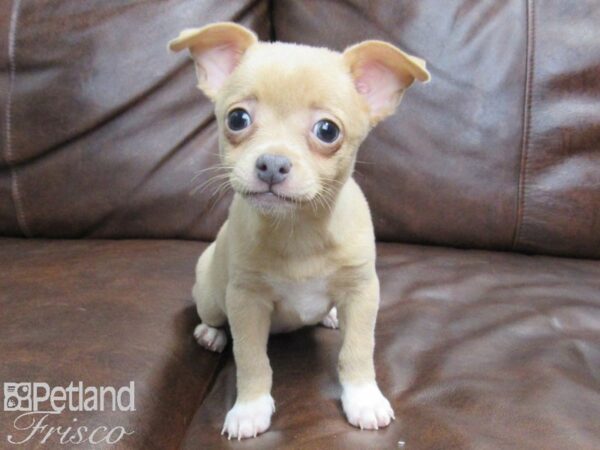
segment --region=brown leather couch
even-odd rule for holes
[[[97,0],[13,0],[0,3],[0,358],[0,381],[43,381],[60,387],[78,379],[91,386],[135,384],[135,412],[67,412],[48,418],[48,425],[123,426],[135,432],[110,448],[144,449],[205,448],[303,449],[600,449],[600,27],[600,4],[595,0],[380,0],[234,0],[113,1]],[[192,67],[186,56],[168,54],[165,44],[183,28],[232,19],[255,29],[261,37],[339,48],[369,37],[388,40],[427,60],[434,80],[407,93],[398,113],[378,126],[363,145],[355,174],[371,204],[378,240],[378,268],[381,280],[381,306],[377,328],[376,361],[380,386],[393,402],[397,420],[385,430],[364,433],[347,425],[341,410],[335,367],[341,337],[334,331],[317,327],[270,339],[277,412],[269,432],[254,440],[230,442],[219,435],[224,415],[235,399],[235,370],[230,350],[218,356],[197,348],[191,333],[198,320],[190,296],[195,261],[226,216],[230,195],[191,194],[194,174],[216,162],[216,127],[210,104],[196,89]],[[13,429],[16,413],[0,412],[0,448],[8,448],[7,435],[22,436]],[[63,448],[54,436],[43,445],[38,435],[20,448]]]

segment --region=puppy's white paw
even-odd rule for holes
[[[210,351],[221,353],[227,344],[227,337],[225,331],[221,329],[211,327],[201,322],[195,329],[193,333],[195,338],[199,345]]]
[[[325,318],[319,323],[325,327],[333,329],[337,329],[339,326],[337,314],[337,308],[333,307],[328,313],[325,317]]]
[[[234,438],[240,439],[255,437],[269,428],[272,414],[275,410],[274,401],[271,395],[267,394],[260,397],[255,400],[247,402],[241,402],[237,401],[229,412],[227,413],[221,434],[227,434],[228,439]]]
[[[361,384],[355,384],[347,383],[343,384],[342,405],[348,421],[353,425],[362,429],[373,430],[388,426],[395,417],[389,402],[383,395],[375,382]]]

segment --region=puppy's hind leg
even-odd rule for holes
[[[219,289],[219,280],[211,278],[210,267],[212,260],[213,246],[210,246],[200,258],[196,271],[196,282],[192,290],[192,294],[196,303],[198,314],[202,322],[195,328],[193,334],[199,345],[208,350],[219,353],[223,351],[227,343],[227,336],[225,331],[220,327],[224,326],[227,320],[225,313],[219,303],[219,295],[224,296],[224,289]]]
[[[193,290],[199,316],[202,322],[194,330],[193,334],[199,345],[208,350],[215,352],[221,353],[224,349],[227,343],[227,336],[225,331],[221,328],[226,322],[226,316],[214,301],[211,295],[207,295],[206,291],[203,296],[197,292],[202,289],[197,282]]]
[[[337,308],[333,307],[321,321],[320,324],[325,327],[327,328],[334,329],[338,329],[339,327],[337,312]]]
[[[223,351],[227,343],[227,337],[225,332],[223,329],[211,327],[203,323],[201,323],[195,327],[193,334],[199,345],[208,350],[219,353]]]

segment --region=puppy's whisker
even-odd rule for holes
[[[211,186],[212,185],[229,177],[229,174],[219,174],[210,178],[199,185],[191,189],[190,194],[191,195],[195,195],[205,190]]]
[[[326,209],[327,209],[327,205],[323,198],[322,194],[318,193],[315,198],[316,201],[318,202],[319,208]]]
[[[333,178],[322,176],[323,177],[319,177],[323,180],[335,182],[339,183],[340,185],[345,183],[335,178]]]
[[[310,198],[312,199],[309,199],[309,204],[311,207],[314,215],[315,214],[317,213],[317,209],[316,207],[314,198]]]
[[[354,161],[355,163],[364,164],[374,165],[377,163],[373,161],[367,161],[355,159]],[[342,160],[352,159],[354,157],[352,156],[340,156],[339,159]]]
[[[212,175],[208,178],[208,180],[213,179],[215,177],[227,176],[230,174],[227,172],[222,172],[224,173],[219,173]]]
[[[323,201],[325,208],[326,209],[331,213],[333,210],[333,203],[334,197],[332,194],[331,190],[324,186],[322,192],[319,192],[318,197]]]
[[[207,151],[204,153],[211,155],[217,156],[220,157],[222,156],[219,152]]]
[[[218,187],[216,192],[220,192],[223,188],[233,188],[232,184],[231,183],[231,178],[228,173],[227,176],[223,178],[221,178],[221,182]]]
[[[233,167],[229,165],[221,164],[216,164],[216,165],[199,170],[198,170],[192,178],[191,181],[194,182],[206,172],[224,170],[229,170],[233,169]]]
[[[206,185],[211,183],[215,181],[216,180],[218,180],[229,177],[227,173],[223,173],[221,174],[217,174],[212,176],[203,182],[199,185],[194,188],[196,189],[200,189]]]
[[[222,200],[223,196],[227,191],[229,189],[224,189],[216,198],[213,196],[210,197],[212,204],[207,214],[210,215],[214,209],[217,204]],[[227,183],[229,183],[229,187],[231,187],[229,182],[228,180]]]

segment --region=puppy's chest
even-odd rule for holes
[[[328,295],[328,280],[325,276],[301,281],[294,281],[271,279],[267,282],[271,286],[274,296],[274,307],[272,319],[272,327],[273,331],[283,331],[296,328],[305,325],[317,324],[327,313],[331,307],[332,303]]]

